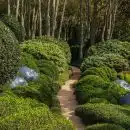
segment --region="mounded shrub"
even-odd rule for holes
[[[23,26],[18,22],[14,16],[10,16],[6,15],[2,17],[1,20],[4,24],[5,22],[5,26],[6,24],[12,31],[15,35],[18,40],[18,41],[22,42],[24,40],[25,36],[25,30]]]
[[[77,87],[79,85],[85,86],[83,85],[90,85],[94,87],[102,87],[105,83],[105,81],[103,80],[104,79],[99,76],[93,75],[88,75],[86,76],[85,76],[79,80],[78,85],[77,83]]]
[[[61,49],[62,50],[64,50],[62,51],[66,54],[66,58],[69,64],[70,64],[71,60],[71,53],[70,48],[68,43],[64,41],[55,39],[56,38],[45,36],[41,36],[43,37],[37,37],[36,40],[40,41],[38,42],[47,43],[53,43],[58,45]]]
[[[16,112],[18,112],[24,110],[25,110],[25,111],[30,109],[33,108],[42,106],[44,107],[45,105],[36,101],[37,100],[27,99],[15,97],[13,97],[9,95],[7,96],[6,94],[5,96],[1,96],[0,99],[0,117],[2,117],[2,118],[10,115]]]
[[[113,68],[118,72],[120,72],[124,70],[128,70],[129,66],[128,60],[123,57],[118,54],[114,54],[110,53],[112,54],[105,54],[102,56],[90,56],[86,58],[83,62],[81,66],[81,71],[83,72],[87,70],[88,68],[95,67],[102,67],[107,66],[111,68]]]
[[[76,115],[81,117],[85,124],[86,123],[88,125],[99,123],[113,123],[121,126],[127,130],[130,128],[130,109],[125,108],[121,106],[112,104],[96,103],[94,104],[87,104],[80,106],[76,109]]]
[[[81,77],[83,77],[87,75],[96,75],[101,77],[106,81],[112,81],[116,80],[117,76],[117,72],[113,69],[111,69],[108,67],[93,67],[91,68],[90,68],[85,71],[81,74]]]
[[[59,119],[50,112],[48,108],[44,107],[36,107],[38,108],[34,108],[29,110],[23,111],[19,111],[19,112],[6,117],[0,121],[0,129],[4,130],[8,130],[25,129],[31,129],[36,130],[40,129],[45,130],[55,130],[53,129],[62,130],[60,129],[69,130],[74,130],[73,126],[72,126],[71,122],[68,121],[62,117],[59,118]]]
[[[4,23],[0,21],[0,84],[4,84],[12,78],[14,77],[18,69],[20,57],[20,51],[19,47],[18,42],[16,39],[16,38],[12,32],[8,27],[4,25]]]
[[[66,58],[64,53],[60,48],[58,45],[52,43],[48,44],[46,44],[48,43],[42,44],[42,42],[36,42],[30,41],[29,44],[22,44],[21,47],[23,51],[28,53],[34,56],[34,58],[38,59],[39,60],[43,59],[51,61],[58,67],[59,72],[63,72],[64,70],[68,69],[67,59]]]
[[[103,124],[96,124],[86,127],[86,129],[84,130],[126,130],[124,128],[119,125],[106,123],[101,123]]]
[[[130,51],[127,49],[128,48],[123,45],[123,42],[116,40],[110,40],[103,42],[99,43],[96,45],[92,46],[89,48],[88,55],[101,55],[102,56],[107,53],[113,53],[118,54],[126,58],[126,59],[130,58]]]
[[[29,54],[25,52],[22,52],[21,54],[21,58],[20,65],[22,66],[26,66],[30,68],[36,70],[34,71],[38,71],[39,70],[35,60],[32,55]]]
[[[60,88],[60,86],[56,83],[49,77],[45,75],[41,75],[40,79],[39,79],[38,83],[33,82],[31,83],[27,86],[20,86],[12,89],[13,93],[20,97],[29,98],[35,99],[39,101],[44,103],[50,107],[51,107],[55,104],[53,104],[53,99],[57,94]]]
[[[111,103],[109,101],[103,98],[92,98],[87,102],[90,103]]]
[[[59,76],[59,74],[57,66],[54,66],[56,65],[52,62],[47,60],[37,60],[37,65],[41,73],[42,73],[50,77],[55,80],[58,80]]]

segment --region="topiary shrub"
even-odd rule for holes
[[[69,130],[74,130],[74,129],[70,121],[68,121],[64,118],[60,116],[56,116],[51,113],[48,108],[44,107],[36,107],[38,108],[33,108],[29,110],[24,111],[20,111],[16,113],[6,117],[1,120],[0,121],[0,129],[5,130],[9,129],[8,130],[25,129],[32,129],[36,130],[40,129],[45,130],[55,130],[53,129],[62,130],[60,129]]]
[[[18,41],[22,42],[24,40],[25,36],[25,30],[23,26],[18,22],[14,16],[10,16],[6,15],[2,17],[1,20],[1,21],[7,25],[12,31],[12,33],[13,31],[15,35],[18,40]]]
[[[12,78],[14,78],[15,75],[18,69],[19,62],[20,58],[20,51],[19,47],[18,42],[16,39],[16,38],[12,32],[11,32],[9,28],[4,25],[3,22],[0,21],[0,84],[4,84]]]
[[[36,70],[34,71],[39,71],[38,67],[35,60],[32,55],[29,54],[25,52],[22,52],[21,54],[21,58],[20,65],[22,66],[26,66],[30,68]]]
[[[111,69],[108,67],[99,67],[95,68],[97,67],[94,67],[90,68],[85,71],[81,74],[81,78],[82,77],[89,75],[96,75],[101,77],[106,81],[112,81],[116,80],[117,76],[117,72],[113,69]]]
[[[66,55],[66,58],[69,64],[70,64],[71,60],[71,53],[69,45],[67,42],[55,39],[54,37],[43,36],[41,37],[37,37],[36,40],[43,43],[49,43],[47,44],[52,43],[57,44]]]
[[[51,61],[58,67],[59,72],[63,72],[64,70],[68,69],[67,59],[66,58],[64,52],[60,49],[58,45],[52,43],[48,44],[47,43],[43,44],[40,42],[36,42],[30,41],[29,43],[31,44],[22,44],[21,47],[23,51],[28,53],[32,55],[37,59],[39,60],[43,59]]]
[[[84,130],[125,130],[125,128],[124,128],[119,125],[107,123],[104,123],[100,124],[96,124],[86,127],[86,129]]]
[[[0,107],[1,105],[0,110],[0,117],[2,117],[2,118],[10,115],[16,112],[22,111],[25,110],[25,111],[30,109],[33,108],[42,106],[44,107],[45,105],[36,101],[37,100],[27,99],[15,97],[12,97],[12,94],[11,96],[9,95],[4,95],[6,96],[1,96],[0,99]]]
[[[76,115],[81,117],[85,124],[89,125],[99,123],[113,123],[121,126],[127,130],[130,128],[130,109],[125,108],[121,106],[112,104],[96,103],[94,104],[87,104],[80,106],[76,109]]]
[[[126,58],[127,59],[129,59],[130,57],[130,51],[127,49],[128,48],[123,45],[123,42],[116,40],[110,40],[103,42],[99,43],[96,45],[90,47],[88,53],[88,55],[101,55],[102,56],[107,53],[113,53],[118,54]]]
[[[79,80],[78,85],[77,83],[77,87],[79,85],[85,86],[83,85],[90,85],[94,87],[102,87],[105,83],[105,82],[100,76],[92,75],[89,75],[85,76]]]
[[[37,60],[37,65],[40,71],[40,73],[42,73],[50,77],[55,80],[58,80],[59,76],[59,74],[57,66],[54,66],[56,65],[52,62],[47,60]]]
[[[81,66],[81,71],[83,72],[87,70],[88,68],[95,67],[102,67],[107,66],[111,68],[113,68],[118,72],[120,72],[124,70],[128,70],[129,66],[128,60],[125,59],[121,56],[117,54],[112,54],[112,53],[110,54],[105,54],[101,57],[102,56],[90,56],[86,58],[83,62]]]

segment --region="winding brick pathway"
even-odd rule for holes
[[[66,81],[65,86],[64,84],[58,94],[58,97],[60,102],[62,113],[67,119],[71,120],[73,124],[76,128],[76,130],[84,130],[85,127],[81,121],[79,117],[75,116],[75,108],[76,108],[78,104],[77,103],[76,98],[74,94],[75,88],[74,90],[74,85],[76,84],[80,77],[80,70],[78,68],[74,67],[72,67],[73,74],[70,80]]]

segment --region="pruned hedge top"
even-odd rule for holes
[[[17,41],[15,36],[5,24],[4,26],[4,23],[0,21],[0,84],[4,84],[5,83],[9,80],[14,77],[17,71],[20,58],[20,49],[18,43],[18,41]]]
[[[68,68],[67,60],[65,56],[65,53],[60,49],[58,45],[52,43],[48,44],[47,43],[43,44],[40,42],[33,42],[31,40],[29,44],[22,44],[21,46],[22,50],[28,53],[33,55],[35,58],[40,59],[44,59],[52,61],[58,68],[59,72],[62,72]]]

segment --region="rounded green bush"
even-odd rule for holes
[[[20,49],[18,44],[18,40],[17,42],[16,38],[10,29],[4,25],[4,23],[0,21],[0,84],[4,84],[12,78],[14,78],[15,75],[18,69],[20,57]]]
[[[60,48],[58,45],[52,43],[48,44],[47,43],[43,44],[40,42],[36,42],[30,41],[29,44],[22,44],[21,47],[23,51],[28,53],[34,56],[34,58],[38,59],[39,60],[43,59],[51,61],[58,67],[59,72],[63,72],[64,70],[68,69],[67,59],[66,58],[64,53]]]
[[[42,36],[43,37],[38,37],[35,39],[43,43],[53,43],[58,45],[61,49],[62,50],[64,50],[62,51],[66,54],[66,58],[69,64],[70,64],[71,60],[71,53],[69,45],[67,42],[55,39],[54,37]]]
[[[119,125],[128,130],[130,127],[130,109],[125,108],[121,106],[112,104],[96,103],[94,104],[87,104],[80,106],[76,109],[76,115],[81,117],[85,124],[89,125],[99,123],[113,123]]]
[[[12,31],[15,35],[18,40],[18,41],[22,42],[24,40],[25,36],[25,30],[23,26],[18,22],[14,16],[10,16],[6,15],[2,17],[1,20],[4,24],[5,22],[5,26],[6,24]]]
[[[25,129],[32,130],[30,129],[37,130],[41,129],[44,130],[55,130],[53,129],[60,130],[62,129],[67,130],[74,130],[74,129],[71,122],[66,120],[65,118],[58,116],[53,115],[49,110],[48,108],[44,107],[36,107],[38,108],[33,108],[29,110],[24,111],[20,111],[16,113],[11,115],[4,118],[0,121],[0,129],[5,130],[12,130],[21,129]]]
[[[29,108],[33,108],[41,106],[45,106],[44,104],[40,103],[35,100],[29,99],[20,98],[16,97],[13,97],[9,95],[7,96],[6,94],[5,96],[1,96],[0,99],[0,117],[5,117],[10,115],[16,112],[18,112],[24,110],[26,110],[24,111],[31,109]]]
[[[86,129],[84,130],[125,130],[125,128],[124,128],[119,125],[106,123],[101,123],[103,124],[96,124],[86,127]]]
[[[123,42],[116,40],[110,40],[103,42],[99,43],[96,45],[92,46],[89,48],[88,55],[101,55],[102,56],[107,53],[113,53],[118,54],[126,58],[127,59],[129,59],[130,57],[130,50],[127,49],[123,44]]]
[[[105,83],[107,81],[102,80],[104,79],[99,76],[95,75],[88,75],[86,76],[85,76],[79,80],[78,85],[77,83],[77,87],[79,85],[85,86],[83,85],[90,85],[94,87],[102,87]]]
[[[37,65],[40,71],[40,73],[42,73],[50,77],[55,80],[58,80],[59,76],[59,74],[57,66],[54,66],[56,65],[52,62],[47,60],[37,60]]]
[[[36,70],[34,71],[38,71],[38,67],[35,60],[32,55],[29,54],[25,52],[22,52],[21,54],[21,58],[20,65],[22,66],[26,66],[30,68]]]
[[[128,70],[129,68],[129,64],[127,59],[123,59],[125,58],[123,57],[118,54],[114,54],[110,53],[112,54],[105,54],[102,56],[90,56],[86,58],[85,59],[81,65],[81,71],[83,72],[87,70],[88,68],[95,67],[102,67],[107,66],[111,68],[113,68],[118,72],[120,72],[124,70]]]
[[[111,103],[109,101],[103,98],[92,98],[87,102],[90,103]]]
[[[111,69],[108,67],[94,67],[90,68],[85,71],[81,74],[81,77],[88,75],[96,75],[101,77],[106,81],[112,81],[116,80],[117,76],[117,72],[113,69]]]

